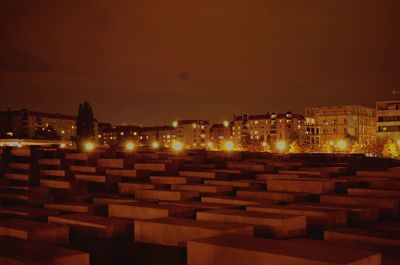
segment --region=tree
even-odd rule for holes
[[[289,142],[291,142],[291,143],[296,141],[300,139],[300,134],[296,131],[292,131],[289,136]]]
[[[321,152],[326,153],[333,153],[335,151],[335,147],[334,144],[329,141],[327,141],[323,143],[321,147]]]
[[[397,143],[395,142],[394,142],[390,137],[385,144],[384,144],[382,152],[382,155],[386,157],[396,158],[399,157],[399,151]]]
[[[93,113],[91,105],[87,102],[85,102],[79,105],[79,106],[77,118],[76,123],[76,138],[77,144],[82,142],[83,141],[91,139],[95,138],[94,137],[94,120]]]
[[[272,151],[271,145],[267,142],[263,142],[261,145],[262,147],[262,151],[264,152],[271,153]]]
[[[351,142],[354,142],[358,139],[356,137],[352,135],[347,132],[346,132],[344,136],[345,138]]]
[[[366,145],[363,144],[358,141],[357,141],[353,143],[351,149],[351,153],[356,154],[365,154],[366,152]]]
[[[300,145],[298,140],[297,140],[295,141],[294,141],[290,144],[289,149],[289,153],[302,153],[303,151],[303,149],[301,145]]]
[[[384,143],[385,145],[385,141],[383,139],[379,138],[379,139],[374,138],[366,145],[365,149],[365,153],[369,155],[373,155],[374,156],[382,154]]]

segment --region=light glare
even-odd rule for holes
[[[159,148],[159,143],[155,141],[155,142],[152,143],[152,148],[156,149]]]
[[[346,148],[347,144],[345,140],[339,140],[337,144],[337,146],[340,147],[338,148],[342,150]]]
[[[130,142],[129,141],[126,145],[126,149],[129,151],[131,151],[135,149],[135,147],[134,143]]]
[[[224,149],[227,151],[232,151],[234,148],[234,143],[231,141],[226,141],[224,144]]]
[[[89,152],[94,150],[94,144],[91,142],[86,142],[84,146],[86,151],[88,151]]]
[[[176,151],[181,151],[183,148],[183,144],[179,141],[174,141],[172,145],[173,150]]]
[[[278,150],[282,152],[283,151],[285,150],[287,145],[285,141],[278,141],[276,145]]]

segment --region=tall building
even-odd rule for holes
[[[176,136],[175,132],[175,128],[172,126],[156,126],[152,127],[145,127],[141,128],[140,141],[143,145],[150,146],[154,143],[158,143],[159,146],[164,147],[168,147],[175,138]]]
[[[21,110],[9,110],[0,112],[0,134],[2,137],[13,138],[39,138],[43,135],[42,131],[46,131],[51,130],[54,134],[58,134],[62,140],[69,140],[75,135],[76,127],[76,116],[41,112],[27,110],[26,108]]]
[[[376,135],[375,130],[375,109],[357,105],[349,105],[345,106],[340,106],[318,107],[308,108],[305,110],[306,116],[307,145],[314,147],[342,139],[352,139],[362,144],[368,144],[375,139]]]
[[[391,138],[396,141],[400,139],[400,100],[395,100],[393,101],[380,101],[376,103],[376,130],[378,138]]]
[[[182,120],[174,122],[173,126],[175,127],[176,139],[177,140],[183,143],[186,148],[199,149],[206,148],[208,142],[210,138],[210,130],[209,121],[201,120]]]
[[[235,142],[243,145],[260,143],[264,142],[271,143],[280,140],[290,141],[303,138],[305,133],[304,120],[304,116],[290,112],[284,113],[276,113],[272,112],[272,113],[257,115],[249,115],[245,114],[241,116],[234,116],[234,119],[232,123],[232,138]]]

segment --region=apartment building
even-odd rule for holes
[[[184,144],[185,148],[199,149],[206,148],[208,143],[210,139],[210,128],[209,121],[203,120],[181,120],[173,122],[173,126],[175,129],[176,139]]]
[[[231,139],[231,127],[228,121],[226,124],[213,124],[210,129],[210,141],[214,146],[218,146],[223,142],[227,140]]]
[[[112,127],[108,127],[103,129],[100,140],[99,142],[104,145],[112,147],[115,147],[123,145],[128,142],[139,143],[140,137],[141,128],[139,126],[133,125],[119,125],[121,126]]]
[[[76,129],[76,116],[53,113],[49,113],[33,111],[26,109],[19,110],[0,111],[0,133],[1,137],[12,138],[40,138],[40,130],[44,131],[51,130],[54,134],[58,134],[61,140],[69,140],[75,135]],[[95,127],[97,130],[97,125]]]
[[[391,138],[396,141],[400,139],[400,100],[393,100],[391,101],[380,101],[376,103],[376,133],[379,138]]]
[[[232,123],[232,138],[235,142],[243,145],[260,143],[265,142],[271,143],[278,140],[291,141],[303,138],[305,134],[304,116],[290,112],[282,113],[277,113],[273,112],[271,113],[256,115],[249,115],[245,114],[240,116],[234,116],[234,119]]]
[[[140,141],[143,145],[150,146],[154,144],[152,143],[157,143],[161,147],[169,147],[171,143],[175,138],[176,137],[175,128],[172,126],[156,126],[152,127],[145,127],[141,128]]]
[[[362,144],[368,144],[375,139],[376,135],[375,109],[363,106],[355,105],[349,105],[345,106],[314,107],[305,109],[306,118],[305,125],[306,125],[307,143],[310,146],[316,146],[342,139],[351,139]]]

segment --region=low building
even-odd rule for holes
[[[393,100],[391,101],[380,101],[376,103],[376,133],[379,138],[391,138],[396,141],[400,140],[400,100]]]
[[[234,119],[232,123],[232,138],[235,142],[243,145],[243,146],[251,144],[272,143],[279,140],[288,141],[292,141],[303,138],[305,134],[304,117],[301,115],[290,112],[284,113],[275,113],[271,113],[256,115],[249,115],[245,114],[240,116],[234,116]]]
[[[141,128],[140,141],[143,145],[147,146],[151,146],[155,143],[161,147],[169,147],[171,143],[175,138],[176,136],[175,132],[175,128],[172,126],[155,126],[151,127],[145,127]]]
[[[75,135],[76,129],[76,116],[56,113],[49,113],[33,111],[26,109],[20,110],[9,110],[0,112],[0,133],[2,138],[46,138],[46,134],[54,138],[58,135],[61,140],[69,140]]]
[[[375,109],[363,106],[355,105],[349,105],[345,106],[340,106],[318,107],[308,108],[305,110],[306,116],[306,122],[307,144],[312,147],[316,147],[328,143],[333,143],[339,140],[348,139],[359,142],[361,144],[369,144],[376,138],[375,127],[376,124],[375,119]]]
[[[124,145],[126,143],[130,142],[135,143],[139,143],[140,137],[141,128],[139,126],[133,125],[119,125],[121,126],[103,128],[102,136],[100,142],[101,144],[112,147],[116,147]]]
[[[231,139],[231,127],[229,123],[225,124],[213,124],[210,129],[210,139],[211,143],[215,146],[220,146],[222,142],[226,141]]]

